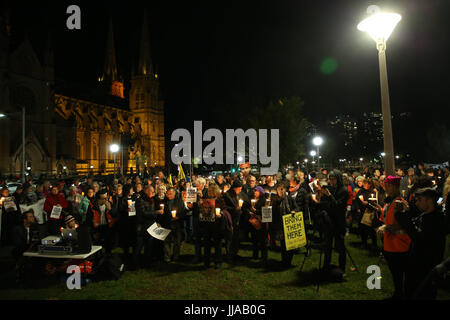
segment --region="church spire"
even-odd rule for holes
[[[148,75],[153,73],[153,70],[150,55],[150,50],[149,37],[148,28],[147,13],[145,9],[144,13],[142,29],[141,38],[139,57],[139,61],[137,75]]]
[[[106,52],[105,57],[104,76],[105,80],[114,81],[118,80],[118,75],[116,61],[114,42],[113,27],[112,21],[112,17],[110,17],[109,21],[109,25],[107,39]]]
[[[105,59],[105,63],[103,76],[101,80],[104,81],[105,85],[109,87],[109,94],[123,98],[124,98],[124,89],[123,82],[119,79],[118,74],[116,60],[113,31],[112,16],[110,16],[109,23],[107,39]]]

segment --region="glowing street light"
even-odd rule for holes
[[[310,155],[314,157],[315,155],[316,157],[316,151],[312,150],[310,153]]]
[[[385,49],[386,51],[386,42],[396,26],[401,19],[401,15],[394,13],[388,13],[382,12],[378,9],[374,14],[359,23],[357,27],[360,31],[366,32],[374,39],[378,51],[380,72],[381,94],[382,106],[383,128],[384,137],[385,169],[387,175],[393,175],[395,166],[391,118],[388,84]]]
[[[119,150],[119,146],[116,144],[112,144],[109,149],[111,149],[109,150],[113,153],[114,159],[114,179],[116,179],[116,154]]]
[[[319,148],[323,143],[323,138],[319,136],[315,136],[317,137],[314,137],[312,141],[313,143],[317,148],[317,153],[318,159],[317,161],[319,167],[320,158],[322,157],[320,157]]]

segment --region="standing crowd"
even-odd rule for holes
[[[446,236],[450,230],[446,210],[449,206],[450,181],[448,168],[432,170],[420,164],[415,168],[397,169],[395,176],[386,176],[381,170],[368,167],[343,173],[338,170],[322,170],[307,173],[299,170],[287,170],[285,175],[253,176],[247,163],[242,165],[239,174],[225,175],[219,174],[208,179],[199,175],[178,181],[176,177],[167,179],[162,171],[148,178],[122,176],[107,184],[89,177],[84,184],[75,178],[71,184],[45,181],[35,187],[30,180],[10,195],[7,187],[1,188],[2,204],[6,198],[14,201],[16,207],[2,205],[1,245],[12,245],[14,259],[20,259],[30,241],[29,228],[35,221],[32,211],[21,212],[20,204],[31,205],[44,198],[44,221],[49,234],[57,235],[62,227],[73,228],[82,225],[88,228],[93,244],[102,245],[107,254],[117,247],[122,249],[126,269],[151,268],[156,264],[180,261],[180,254],[183,243],[192,243],[195,248],[195,262],[202,263],[207,267],[214,263],[215,268],[221,268],[223,261],[234,264],[243,258],[239,254],[241,241],[251,241],[253,245],[253,259],[259,259],[262,267],[267,267],[269,250],[281,250],[281,266],[289,268],[296,250],[286,250],[282,216],[302,211],[307,230],[318,231],[324,251],[324,270],[330,269],[333,248],[339,253],[339,267],[345,274],[346,266],[345,237],[351,233],[357,234],[362,248],[386,261],[392,274],[395,287],[394,298],[411,298],[418,295],[424,298],[435,298],[436,292],[431,284],[422,285],[430,270],[443,260]],[[172,230],[164,241],[152,237],[147,230],[155,223],[160,227]],[[262,209],[272,207],[272,222],[262,222]],[[195,201],[187,202],[188,192],[196,187]],[[61,215],[54,215],[55,207],[61,208]],[[310,240],[305,249],[310,251]]]

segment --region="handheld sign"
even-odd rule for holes
[[[135,201],[129,200],[128,201],[128,208],[130,208],[130,211],[128,212],[130,217],[132,216],[136,216]]]
[[[188,188],[186,192],[186,202],[191,203],[197,202],[197,188],[193,187],[189,188]]]
[[[199,221],[202,222],[215,222],[216,215],[215,200],[216,199],[202,199],[202,203],[199,207]]]
[[[283,220],[284,234],[286,246],[287,251],[291,250],[305,246],[307,242],[306,239],[305,227],[304,226],[303,212],[297,212],[293,217],[291,213],[283,216]]]
[[[272,207],[270,206],[266,206],[268,207],[262,207],[262,223],[271,222],[272,222]]]
[[[62,207],[60,206],[53,206],[53,207],[50,217],[55,219],[59,219],[62,211]]]
[[[45,199],[42,199],[37,202],[31,205],[20,205],[21,211],[24,212],[28,211],[28,210],[32,209],[34,213],[34,215],[38,224],[44,224],[45,222],[44,212],[43,208],[44,208]]]
[[[5,211],[17,211],[17,207],[13,199],[13,197],[6,197],[8,198],[4,198],[3,206],[4,206]]]
[[[159,240],[164,241],[171,231],[170,229],[162,228],[163,227],[158,227],[156,222],[148,228],[147,231],[151,236]]]

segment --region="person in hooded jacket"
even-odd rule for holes
[[[318,200],[321,212],[324,217],[323,231],[324,239],[324,264],[323,268],[326,270],[330,269],[331,263],[333,244],[334,239],[335,248],[339,254],[339,267],[345,274],[346,260],[346,254],[344,241],[346,229],[346,210],[349,194],[347,188],[344,186],[341,172],[338,170],[334,170],[329,173],[328,179],[329,181],[329,187],[323,187],[319,188],[319,195],[316,201]]]

